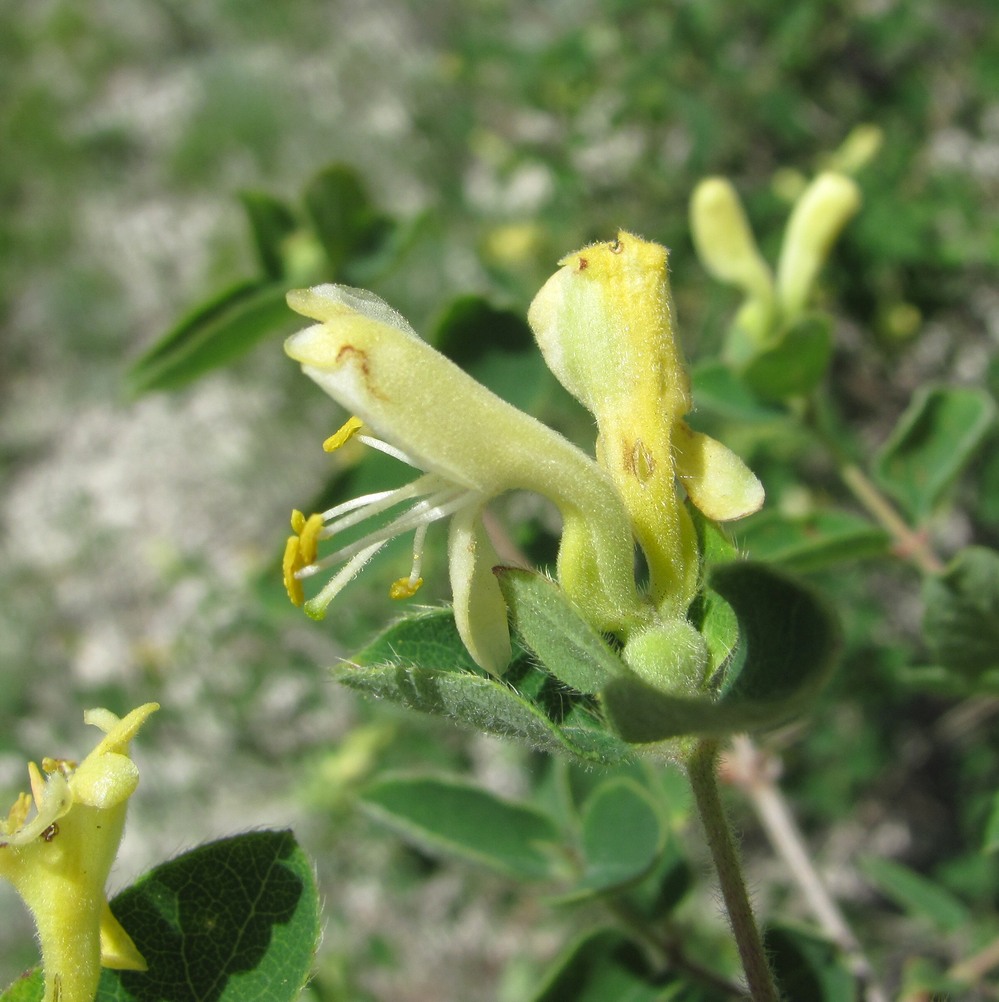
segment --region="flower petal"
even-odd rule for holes
[[[455,619],[459,634],[476,664],[495,675],[501,675],[511,660],[511,646],[505,601],[492,568],[500,561],[481,523],[482,507],[465,508],[452,518],[449,537],[449,557]]]
[[[684,422],[679,422],[674,433],[674,458],[676,473],[683,484],[692,503],[706,516],[715,521],[725,521],[740,518],[759,510],[764,501],[764,489],[757,477],[737,455],[721,443],[705,434],[693,431]]]

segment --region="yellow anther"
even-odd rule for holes
[[[282,563],[283,580],[289,598],[294,605],[301,607],[304,603],[304,594],[301,584],[295,576],[296,572],[305,566],[301,558],[301,542],[298,535],[291,535],[287,541]]]
[[[423,584],[423,578],[420,577],[413,581],[408,578],[401,578],[392,583],[389,593],[390,597],[395,600],[401,600],[413,597]]]
[[[15,832],[24,826],[30,813],[33,801],[31,796],[25,792],[21,792],[10,809],[6,824],[6,832],[9,833]]]
[[[300,558],[303,566],[313,563],[317,555],[319,535],[323,527],[324,522],[322,514],[313,514],[303,521],[301,527],[298,531],[300,543]]]
[[[59,772],[68,777],[78,766],[77,761],[61,758],[43,757],[42,762],[42,771],[50,775],[56,772]]]
[[[292,511],[291,518],[291,526],[292,530],[296,535],[300,535],[306,524],[306,519],[303,513],[299,510],[296,509]]]
[[[327,452],[332,452],[341,447],[355,435],[363,427],[363,422],[357,416],[352,416],[331,436],[323,442],[323,449]]]

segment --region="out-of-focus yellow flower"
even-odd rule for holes
[[[0,825],[0,875],[10,880],[33,914],[40,944],[45,983],[45,1002],[93,1002],[102,965],[119,969],[146,970],[145,961],[109,909],[104,887],[117,852],[124,829],[127,801],[138,784],[138,769],[128,756],[129,742],[159,704],[147,703],[120,719],[106,708],[86,711],[83,719],[104,731],[105,736],[82,762],[43,758],[41,771],[33,761],[28,767],[32,794],[21,793]]]

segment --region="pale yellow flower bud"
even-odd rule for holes
[[[827,259],[833,243],[846,223],[858,210],[861,199],[858,186],[850,177],[834,172],[824,172],[812,182],[795,205],[785,231],[777,272],[777,298],[785,321],[791,321],[804,309],[819,271]]]
[[[748,220],[734,187],[726,179],[714,177],[704,180],[697,187],[691,200],[690,215],[691,233],[695,248],[704,267],[718,279],[743,289],[748,296],[759,300],[768,306],[772,300],[773,282],[770,269],[760,254]]]

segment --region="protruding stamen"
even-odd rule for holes
[[[356,434],[363,427],[363,422],[357,416],[352,416],[332,435],[323,442],[323,449],[327,452],[332,452],[340,448]]]
[[[404,600],[413,597],[422,585],[423,581],[423,577],[419,577],[414,580],[410,578],[401,578],[392,583],[389,592],[389,596],[394,600]]]
[[[424,523],[418,527],[414,535],[413,560],[410,575],[406,578],[400,578],[391,585],[389,594],[392,599],[399,600],[412,598],[423,584],[421,573],[423,554],[429,523]]]
[[[305,603],[305,611],[313,619],[321,620],[325,615],[326,609],[336,596],[363,568],[374,555],[386,544],[387,540],[380,540],[357,553],[323,588],[316,596]]]

